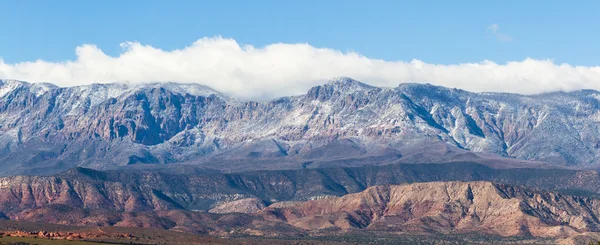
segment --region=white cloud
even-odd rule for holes
[[[488,27],[488,30],[495,36],[497,40],[504,42],[509,42],[513,41],[513,38],[510,36],[506,34],[499,32],[499,28],[498,24],[494,23]]]
[[[123,43],[124,51],[117,57],[108,56],[94,45],[83,45],[76,48],[77,60],[58,62],[37,61],[8,64],[0,60],[0,78],[16,79],[34,82],[50,82],[63,86],[79,85],[92,83],[125,82],[140,83],[154,81],[196,82],[207,85],[227,94],[244,99],[260,99],[305,93],[310,87],[320,84],[333,77],[340,76],[349,76],[373,85],[394,87],[403,82],[423,82],[475,91],[515,92],[528,94],[561,90],[571,90],[587,88],[600,90],[600,67],[580,66],[572,66],[568,64],[556,64],[550,60],[527,59],[520,61],[498,64],[491,61],[450,65],[429,64],[418,60],[406,61],[388,61],[368,58],[353,52],[346,53],[331,49],[313,47],[307,44],[272,44],[265,47],[241,46],[234,40],[217,37],[200,39],[191,45],[179,50],[167,51],[134,42]]]

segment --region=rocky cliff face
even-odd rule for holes
[[[313,88],[305,95],[281,98],[263,102],[240,102],[200,85],[166,83],[162,84],[136,85],[108,84],[61,88],[46,84],[32,84],[16,81],[0,80],[0,165],[3,175],[19,173],[51,173],[77,166],[84,166],[101,169],[140,163],[162,163],[189,162],[220,169],[273,169],[309,167],[316,162],[326,163],[341,160],[352,160],[359,165],[375,162],[384,163],[400,159],[407,154],[406,148],[439,143],[463,151],[582,167],[597,166],[600,150],[600,92],[587,90],[569,93],[555,93],[531,96],[491,93],[476,93],[422,84],[402,84],[394,89],[373,87],[348,78],[338,78]]]

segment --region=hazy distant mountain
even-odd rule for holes
[[[403,84],[394,88],[373,87],[349,78],[336,78],[323,85],[311,88],[306,95],[288,97],[262,102],[236,100],[202,85],[190,84],[160,83],[141,85],[112,84],[66,87],[6,80],[0,82],[0,174],[48,174],[79,166],[102,169],[141,163],[145,164],[187,162],[210,168],[235,171],[251,169],[280,169],[383,164],[400,161],[444,162],[452,160],[458,154],[481,154],[580,167],[594,167],[600,165],[600,92],[588,90],[566,93],[561,92],[529,96],[499,93],[476,93],[424,84]]]

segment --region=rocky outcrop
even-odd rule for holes
[[[209,210],[210,213],[255,213],[265,208],[264,203],[256,198],[246,198],[232,201],[219,204],[215,207]]]
[[[326,84],[312,88],[307,94],[260,102],[241,102],[199,85],[170,83],[142,85],[108,84],[61,88],[46,84],[32,84],[16,81],[0,81],[0,174],[48,174],[77,166],[104,169],[131,164],[145,164],[191,162],[207,167],[228,170],[284,169],[336,165],[341,161],[351,165],[382,164],[399,160],[410,154],[410,147],[433,145],[433,152],[444,145],[465,152],[547,162],[559,165],[596,166],[600,157],[599,119],[600,111],[600,92],[587,90],[568,93],[557,93],[529,96],[494,93],[475,93],[423,84],[403,84],[395,88],[378,88],[347,78],[336,78]],[[436,159],[446,161],[453,158]]]
[[[432,231],[446,233],[459,233],[480,232],[508,236],[563,237],[567,237],[584,232],[596,232],[600,230],[600,221],[596,218],[600,211],[600,204],[599,200],[546,192],[538,192],[516,187],[495,184],[488,182],[430,182],[392,186],[377,186],[369,188],[361,193],[351,194],[342,197],[317,200],[283,208],[266,208],[263,213],[277,217],[297,227],[308,230],[337,228],[342,229],[365,229],[379,231],[408,232],[419,232],[424,233]]]

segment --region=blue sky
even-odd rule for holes
[[[250,44],[258,47],[274,43],[308,43],[316,47],[325,47],[345,51],[354,51],[371,58],[390,60],[405,60],[418,59],[428,63],[449,64],[490,60],[500,63],[523,60],[528,57],[539,59],[552,59],[559,64],[564,62],[574,65],[598,65],[600,54],[600,19],[597,14],[600,7],[600,1],[350,1],[105,1],[0,1],[0,56],[7,63],[37,60],[59,61],[76,58],[74,48],[83,44],[94,44],[111,56],[122,52],[119,44],[126,41],[135,41],[166,50],[182,48],[200,38],[219,35],[237,40],[240,44]],[[513,40],[498,40],[488,27],[494,24],[498,26],[497,32]]]
[[[311,87],[337,76],[348,76],[374,85],[392,87],[405,82],[429,83],[474,91],[522,93],[526,94],[583,89],[600,89],[600,20],[597,13],[600,8],[600,1],[521,0],[517,1],[314,1],[182,1],[138,1],[80,1],[60,0],[54,1],[0,0],[0,79],[15,79],[33,82],[50,82],[62,86],[117,82],[138,83],[168,81],[205,84],[227,94],[246,99],[264,99],[304,93]]]

